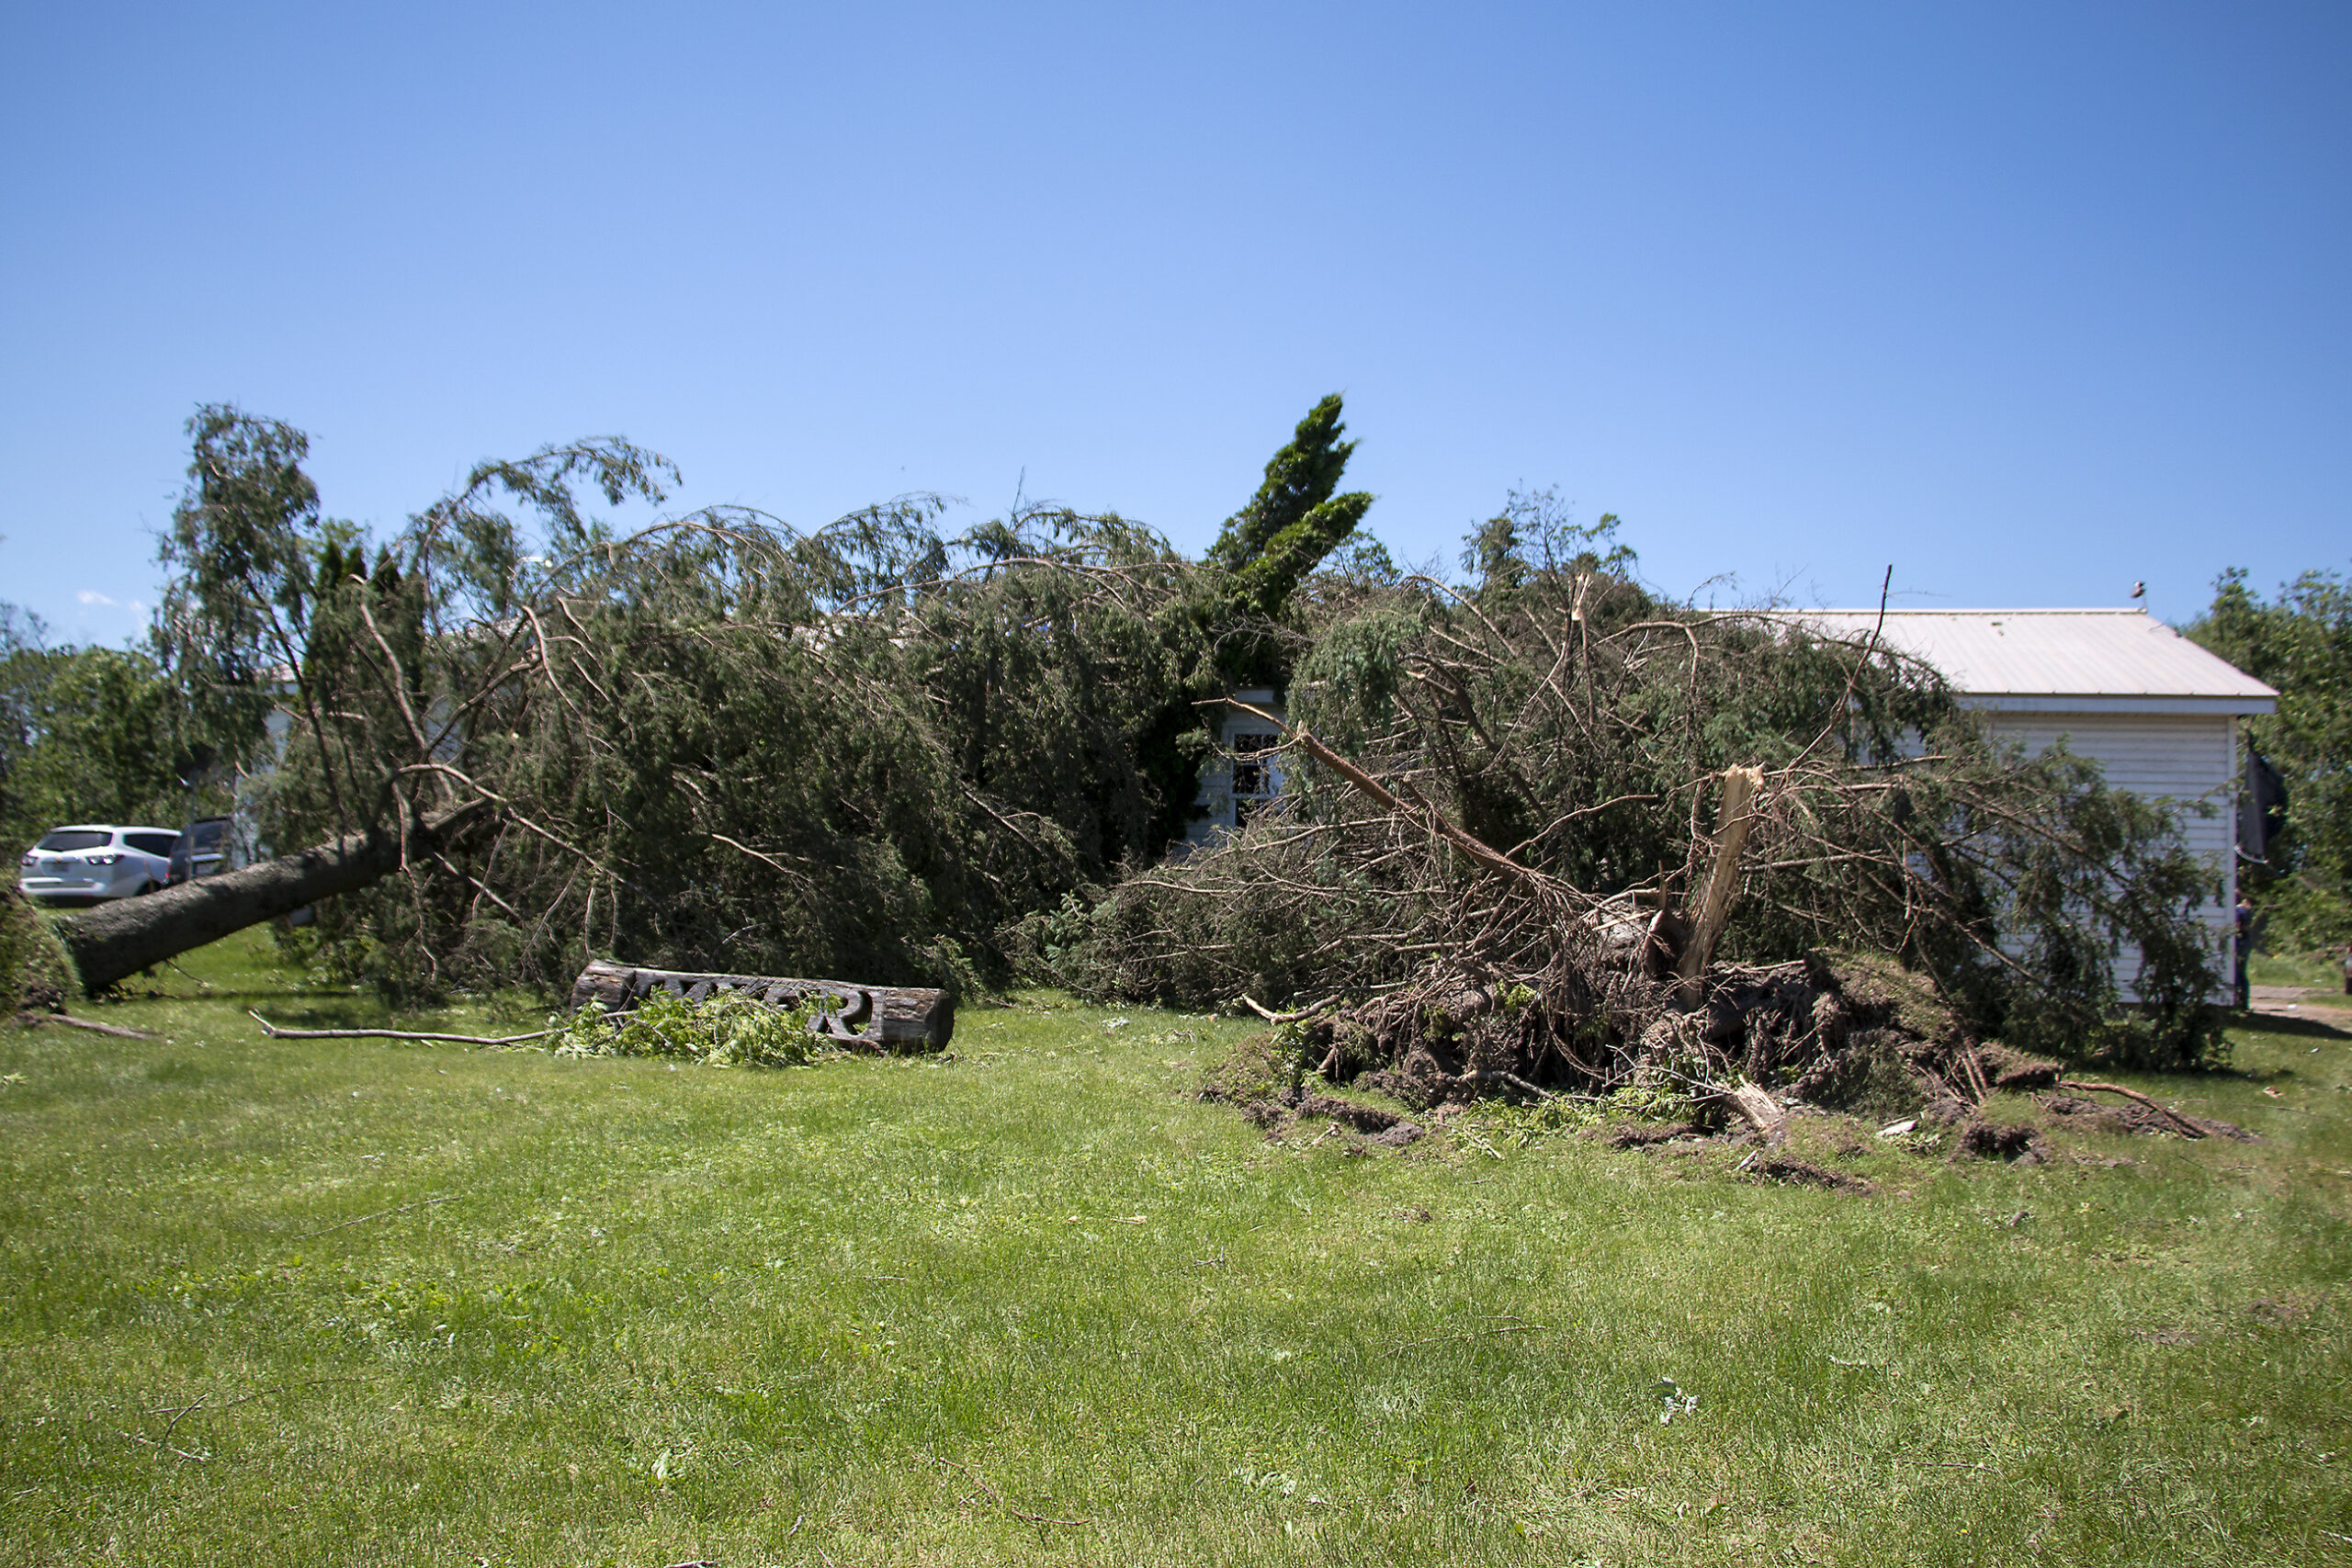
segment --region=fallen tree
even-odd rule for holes
[[[59,932],[85,989],[95,994],[157,964],[238,931],[368,886],[420,857],[436,853],[466,827],[486,816],[491,803],[479,798],[413,821],[405,834],[397,828],[373,827],[328,843],[134,898],[107,903],[59,922]]]
[[[1207,740],[1193,702],[1228,686],[1276,680],[1293,594],[1372,502],[1337,489],[1351,451],[1335,396],[1309,412],[1205,563],[1185,560],[1159,536],[1122,518],[1031,505],[950,537],[936,498],[911,496],[806,533],[740,507],[699,511],[623,536],[589,512],[584,495],[658,503],[675,473],[662,457],[615,440],[585,441],[476,468],[461,486],[379,543],[322,513],[300,431],[220,406],[198,411],[189,487],[172,521],[156,644],[185,704],[224,760],[266,773],[255,826],[266,842],[322,845],[344,889],[281,940],[297,960],[409,999],[518,982],[560,990],[592,955],[628,952],[653,964],[961,986],[1009,977],[1001,932],[1022,917],[1158,855],[1183,829]],[[90,924],[124,951],[93,964],[111,974],[195,937],[285,903],[189,895]],[[485,801],[481,829],[431,843],[407,833],[391,876],[392,828]]]

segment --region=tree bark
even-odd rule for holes
[[[1679,996],[1684,1007],[1693,1007],[1704,997],[1704,973],[1727,919],[1738,884],[1738,865],[1753,823],[1753,804],[1762,781],[1760,768],[1735,767],[1722,773],[1723,792],[1717,817],[1718,845],[1713,869],[1698,907],[1691,937],[1678,961]]]
[[[395,826],[380,825],[337,840],[142,897],[103,905],[61,922],[61,933],[85,992],[96,993],[146,968],[234,932],[344,893],[360,889],[401,868],[403,839]],[[406,840],[413,855],[440,843],[491,804],[479,800],[415,822]]]

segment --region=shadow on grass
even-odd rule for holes
[[[2231,1027],[2252,1032],[2265,1032],[2307,1038],[2338,1041],[2352,1041],[2352,1031],[2324,1022],[2315,1018],[2264,1013],[2247,1013],[2233,1016]]]

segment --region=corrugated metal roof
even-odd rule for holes
[[[1886,610],[1882,638],[1888,645],[1938,667],[1958,690],[1987,706],[2007,709],[2249,713],[2275,713],[2278,694],[2140,609]],[[1825,610],[1785,613],[1831,636],[1866,637],[1880,619],[1877,610]]]

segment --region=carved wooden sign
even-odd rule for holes
[[[593,998],[608,1013],[627,1012],[657,989],[696,1002],[723,992],[738,992],[762,1003],[781,1008],[796,1007],[811,998],[820,998],[825,1009],[811,1024],[811,1033],[853,1048],[891,1052],[944,1049],[953,1035],[955,1005],[947,993],[937,989],[867,986],[800,978],[666,971],[594,960],[582,973],[571,990],[569,1006],[574,1011]]]

